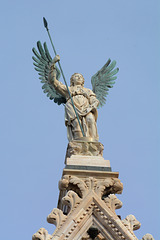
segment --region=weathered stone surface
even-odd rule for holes
[[[64,175],[62,179],[59,182],[59,189],[63,191],[65,190],[68,191],[72,189],[74,191],[82,198],[91,190],[95,191],[98,196],[102,198],[103,196],[107,196],[112,193],[121,193],[123,189],[123,184],[121,183],[119,179],[110,177],[103,179],[97,179],[92,177],[80,178],[75,176],[65,175]]]
[[[97,240],[120,240],[124,239],[129,240],[138,240],[134,234],[131,230],[137,229],[137,222],[130,217],[122,221],[120,219],[116,214],[115,209],[122,207],[122,202],[112,193],[116,191],[120,193],[123,188],[123,186],[119,179],[110,177],[106,178],[101,178],[86,177],[81,178],[74,176],[64,175],[62,179],[59,184],[60,189],[64,194],[63,198],[61,197],[61,205],[62,209],[53,209],[50,215],[48,215],[47,220],[48,222],[56,225],[56,229],[52,235],[52,240],[78,240],[82,239],[91,240],[91,238],[87,231],[93,227],[98,230],[97,235],[95,238]],[[51,235],[47,235],[48,233],[45,229],[39,238],[36,239],[34,234],[33,240],[50,240]]]
[[[116,240],[124,239],[131,240],[137,240],[136,236],[127,228],[119,218],[113,211],[114,207],[112,208],[105,203],[93,190],[95,184],[93,184],[90,190],[82,199],[79,203],[74,205],[74,208],[67,212],[66,218],[60,226],[52,235],[54,237],[60,237],[57,239],[67,239],[71,240],[86,239],[90,239],[87,233],[89,228],[93,226],[98,229],[98,236],[94,239],[98,239],[105,240],[103,239],[112,240]],[[119,201],[116,199],[117,203]]]
[[[142,240],[154,240],[153,236],[150,234],[149,233],[145,234],[142,238]]]
[[[129,229],[132,231],[136,230],[140,228],[141,224],[135,217],[134,215],[128,215],[123,221],[122,219],[123,224]]]
[[[50,214],[48,215],[47,219],[48,223],[54,224],[58,229],[60,225],[65,221],[66,217],[60,209],[54,208]]]
[[[66,196],[63,197],[62,200],[63,205],[69,206],[70,210],[73,210],[75,206],[76,207],[82,200],[75,192],[70,190],[70,191],[67,192]]]
[[[67,149],[66,156],[66,158],[70,158],[73,155],[91,156],[103,156],[103,152],[104,148],[103,144],[99,142],[94,142],[80,141],[76,140],[78,141],[73,141],[69,142]]]
[[[110,161],[108,160],[104,160],[104,158],[100,156],[86,156],[76,155],[72,155],[71,157],[66,159],[66,165],[77,166],[77,165],[80,166],[90,166],[105,167],[109,167],[110,169]]]
[[[138,240],[133,231],[139,229],[141,224],[133,215],[128,215],[123,221],[116,213],[116,209],[121,208],[123,203],[114,195],[122,193],[123,185],[118,178],[118,173],[109,171],[95,171],[76,169],[67,169],[65,168],[63,172],[62,178],[59,182],[59,186],[60,192],[59,197],[58,208],[53,209],[47,218],[48,222],[56,225],[56,228],[52,235],[48,234],[47,230],[43,229],[43,228],[33,235],[33,240],[90,240],[93,238],[90,236],[95,234],[95,240]],[[107,163],[101,156],[80,156],[72,155],[71,158],[67,158],[67,164],[72,166],[72,161],[77,161],[78,164],[85,164],[85,160],[87,161],[86,166],[91,165],[93,161],[97,161],[99,159],[101,163],[105,165]],[[141,240],[154,240],[151,234],[146,234]],[[81,163],[80,158],[84,158]]]
[[[115,196],[117,195],[112,194],[111,193],[108,197],[104,198],[104,202],[107,204],[108,208],[110,208],[115,214],[115,209],[118,209],[122,207],[122,202]]]
[[[97,179],[102,179],[114,177],[112,178],[118,178],[119,174],[118,172],[107,171],[107,170],[99,168],[100,167],[94,167],[97,169],[92,170],[89,168],[83,169],[67,168],[65,167],[63,170],[63,176],[67,175],[76,176],[80,178],[86,178],[86,176],[89,177],[95,177]]]
[[[45,229],[44,228],[40,228],[32,237],[32,240],[51,240],[52,239],[52,235],[48,234],[48,231]]]

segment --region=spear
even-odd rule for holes
[[[60,62],[58,60],[58,64],[63,78],[68,92],[69,96],[71,100],[72,105],[76,115],[81,131],[83,135],[84,138],[85,136],[82,126],[80,122],[79,117],[77,113],[76,109],[74,105],[73,100],[71,95],[66,81],[65,78]],[[53,48],[53,50],[55,54],[56,55],[57,55],[52,39],[50,35],[50,32],[49,32],[47,20],[43,17],[43,19],[44,27],[46,28],[51,44]]]

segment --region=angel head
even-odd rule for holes
[[[84,86],[84,78],[82,74],[78,73],[74,73],[71,77],[70,80],[70,86],[72,86],[79,85]]]

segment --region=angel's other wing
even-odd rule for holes
[[[116,61],[111,62],[110,58],[107,62],[97,73],[92,76],[91,81],[92,85],[92,89],[100,103],[100,104],[98,105],[102,107],[106,102],[106,97],[108,94],[109,88],[112,88],[115,82],[114,81],[117,77],[115,76],[119,70],[118,68],[115,68],[116,64]]]
[[[35,67],[35,70],[39,72],[37,73],[41,76],[39,78],[43,84],[42,88],[44,93],[47,93],[47,97],[48,97],[52,100],[59,105],[63,103],[66,103],[66,99],[58,93],[56,91],[52,85],[50,84],[48,79],[50,68],[52,63],[52,59],[49,53],[46,42],[45,44],[44,42],[43,48],[40,41],[38,41],[37,44],[38,52],[34,47],[32,50],[35,56],[34,56],[31,58],[35,61],[33,63]],[[55,65],[57,74],[56,75],[57,80],[59,80],[60,76],[60,70]]]

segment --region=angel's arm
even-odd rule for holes
[[[53,83],[55,90],[64,97],[67,98],[68,98],[68,92],[66,87],[63,83],[59,82],[56,78]]]
[[[49,76],[49,83],[54,87],[56,91],[64,97],[66,97],[64,98],[68,97],[68,92],[66,86],[62,83],[56,79],[56,72],[55,65],[55,61],[59,61],[59,58],[59,56],[54,57],[57,58],[58,58],[58,59],[55,59],[55,60],[50,69]]]
[[[52,59],[49,53],[46,43],[45,42],[43,46],[39,40],[37,43],[38,52],[34,47],[32,50],[34,54],[34,56],[32,57],[34,61],[35,70],[38,71],[39,77],[40,75],[39,79],[40,79],[42,84],[43,84],[42,88],[44,93],[47,93],[47,98],[48,96],[50,100],[54,100],[54,102],[58,104],[58,105],[67,103],[66,102],[66,98],[64,97],[56,91],[53,84],[51,84],[53,77],[52,75],[53,73],[50,75],[50,82],[49,79],[49,74],[51,70],[51,67],[53,64],[56,71],[56,79],[59,80],[60,76],[60,72],[56,65],[55,64],[59,59],[57,55],[52,61]]]

